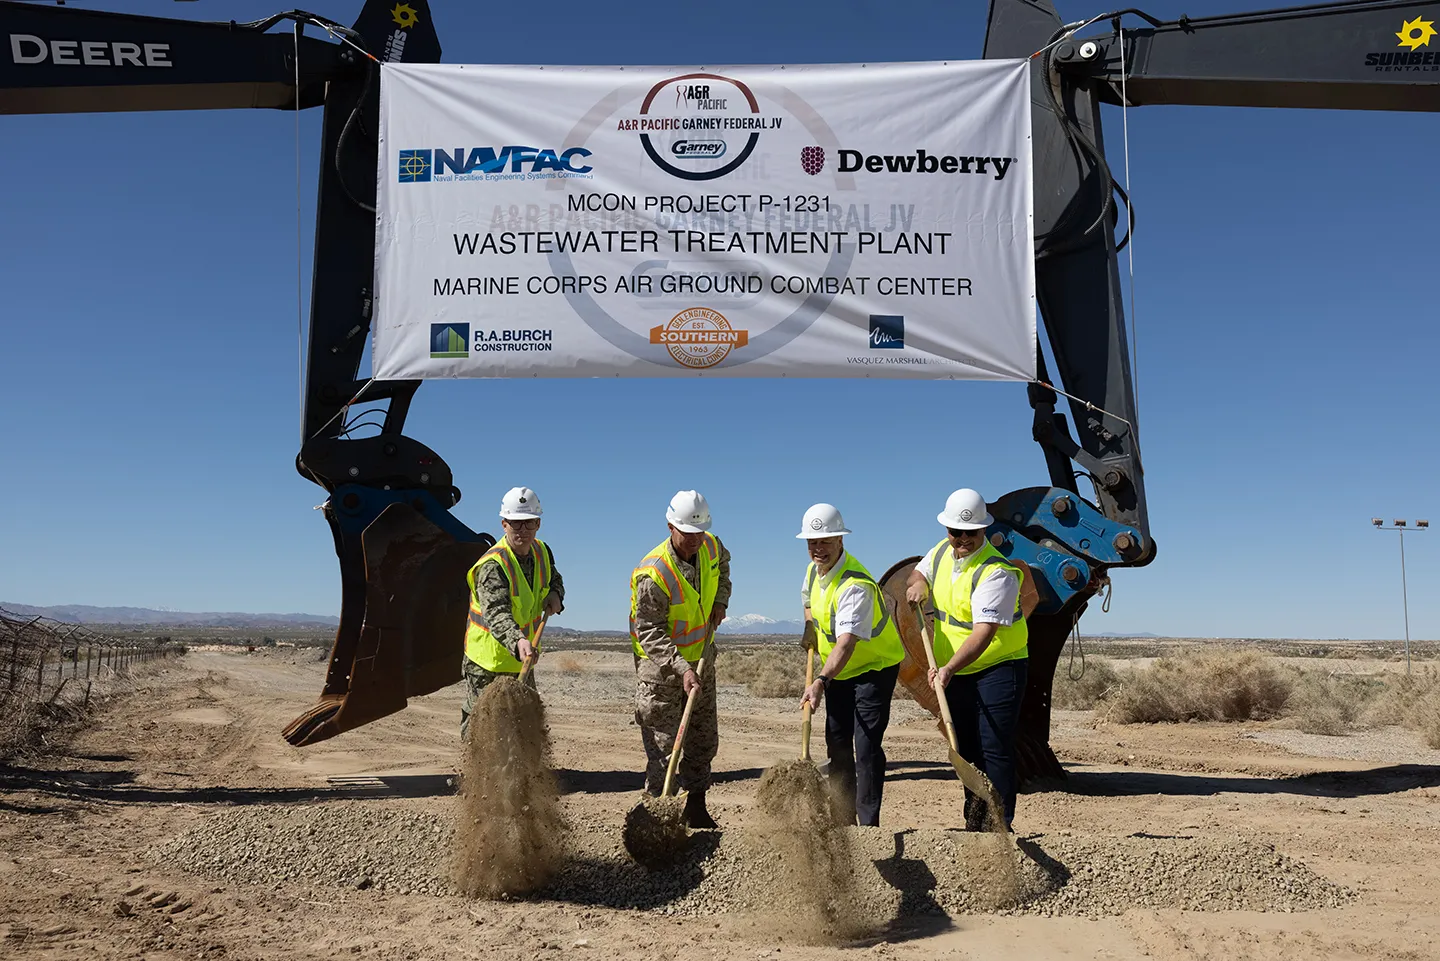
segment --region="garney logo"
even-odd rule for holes
[[[464,358],[468,356],[469,325],[465,323],[452,323],[448,324],[431,324],[430,358],[434,359],[447,358]]]
[[[583,160],[591,156],[591,151],[583,147],[570,147],[563,150],[517,145],[508,145],[497,148],[487,146],[470,148],[405,150],[399,152],[399,182],[441,182],[496,179],[535,180],[583,176],[591,173],[594,168]]]
[[[682,139],[676,141],[671,145],[670,150],[673,155],[682,159],[712,159],[725,155],[728,146],[724,140],[692,140]]]
[[[1365,65],[1374,68],[1376,72],[1433,72],[1440,71],[1440,50],[1427,49],[1421,52],[1420,47],[1429,47],[1431,39],[1437,34],[1433,21],[1417,18],[1403,22],[1401,28],[1395,35],[1398,39],[1397,47],[1407,49],[1379,52],[1371,52],[1366,55]]]
[[[749,158],[759,142],[761,130],[779,129],[783,118],[763,116],[757,98],[743,82],[715,74],[695,73],[665,79],[654,85],[644,98],[637,116],[618,118],[617,130],[636,132],[647,155],[658,167],[675,177],[693,181],[713,180],[735,171]],[[745,145],[733,159],[723,165],[684,170],[670,162],[652,140],[652,135],[679,134],[724,131],[750,131]],[[722,141],[677,140],[668,153],[689,161],[712,160],[729,153]],[[718,153],[679,153],[676,149],[681,142],[722,144]],[[669,109],[673,116],[666,116],[661,93],[674,86],[675,107]]]
[[[900,315],[869,315],[870,327],[869,345],[871,349],[904,349],[904,317]]]
[[[679,312],[666,325],[650,328],[650,344],[664,344],[672,357],[682,366],[692,369],[702,369],[714,366],[724,360],[732,348],[743,348],[748,342],[748,331],[732,329],[728,320],[717,311],[704,307],[695,307]]]

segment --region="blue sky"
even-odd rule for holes
[[[1084,630],[1206,636],[1400,637],[1402,629],[1396,537],[1371,531],[1369,517],[1426,517],[1435,510],[1436,435],[1430,401],[1436,347],[1440,127],[1434,115],[1153,107],[1130,111],[1141,430],[1157,562],[1144,570],[1116,571],[1113,610],[1087,614]],[[0,283],[0,414],[5,454],[0,477],[0,599],[33,604],[83,603],[207,610],[339,612],[339,577],[318,488],[298,476],[295,116],[262,110],[0,117]],[[804,550],[793,537],[803,510],[817,499],[839,504],[854,534],[847,546],[875,572],[939,539],[934,517],[950,489],[973,485],[989,496],[1047,482],[1021,385],[934,381],[435,381],[418,393],[407,431],[445,455],[466,495],[455,513],[476,529],[493,529],[500,494],[515,483],[535,487],[546,504],[545,529],[570,589],[567,627],[622,628],[630,566],[664,535],[663,507],[676,488],[698,487],[711,499],[719,532],[735,554],[735,612],[794,618]],[[918,2],[478,5],[440,0],[435,15],[447,62],[676,63],[880,61],[979,57],[986,5]],[[1440,637],[1440,534],[1406,537],[1413,637]],[[113,1],[102,8],[204,19],[255,19],[286,5],[252,0],[178,4]],[[320,111],[301,114],[301,226],[306,315]],[[646,410],[656,387],[697,425],[692,441],[674,449]],[[926,444],[926,420],[961,422],[968,441],[947,452]],[[524,405],[540,428],[512,432],[488,410],[501,398]],[[853,441],[813,442],[842,403]],[[316,11],[349,23],[361,3],[311,0]],[[1120,113],[1106,115],[1111,162],[1121,176]],[[1076,19],[1102,10],[1067,1],[1061,12]],[[1182,7],[1159,1],[1146,9],[1172,18]]]

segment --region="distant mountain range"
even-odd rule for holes
[[[802,621],[790,620],[777,620],[758,614],[744,614],[726,618],[716,632],[722,634],[795,635],[803,633],[804,625]]]
[[[332,629],[338,626],[338,617],[298,613],[186,612],[129,607],[107,607],[84,605],[64,605],[43,607],[0,601],[0,608],[22,616],[42,616],[68,623],[232,628],[257,630],[270,629],[321,628]]]

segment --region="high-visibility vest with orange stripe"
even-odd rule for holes
[[[544,542],[537,538],[532,544],[533,574],[530,579],[525,578],[518,559],[506,539],[502,538],[475,563],[466,576],[470,591],[469,617],[465,645],[466,657],[481,667],[496,673],[519,674],[522,664],[508,649],[494,637],[485,621],[484,614],[477,600],[476,587],[482,566],[488,563],[499,564],[504,571],[510,584],[511,615],[528,640],[535,644],[540,631],[544,599],[548,593],[551,577],[550,553]]]
[[[698,592],[679,571],[679,564],[669,537],[646,555],[631,575],[631,609],[630,628],[634,653],[644,659],[646,655],[639,642],[636,627],[637,589],[642,579],[650,579],[660,586],[669,599],[668,629],[679,652],[689,663],[696,663],[702,657],[708,622],[719,585],[720,545],[716,536],[706,533],[695,559],[700,585]]]
[[[936,550],[931,569],[931,588],[935,611],[933,626],[933,648],[938,666],[947,663],[973,631],[972,590],[997,567],[1014,573],[1023,588],[1024,572],[1010,563],[986,540],[976,556],[970,576],[953,577],[956,561],[948,541],[943,539]],[[1000,663],[1028,656],[1028,629],[1017,593],[1013,624],[999,627],[990,642],[975,661],[960,670],[958,674],[973,674]]]
[[[807,603],[817,632],[817,651],[822,667],[838,640],[835,630],[839,594],[854,583],[863,584],[872,601],[872,625],[870,638],[858,638],[846,665],[833,680],[848,680],[862,674],[899,664],[905,657],[903,643],[879,589],[866,568],[847,551],[839,561],[840,569],[833,578],[823,584],[816,565],[812,561],[807,570]]]

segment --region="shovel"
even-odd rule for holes
[[[687,696],[685,706],[672,749],[660,796],[644,798],[627,813],[622,832],[622,843],[632,858],[649,869],[656,870],[666,867],[683,849],[690,838],[684,820],[684,806],[670,793],[694,707],[702,688],[705,667],[714,628],[712,624],[707,633],[702,655],[695,668],[698,684]]]
[[[525,684],[538,659],[539,653],[539,647],[549,615],[544,615],[532,645],[532,654],[524,660],[518,678],[519,683]]]
[[[937,678],[933,684],[946,734],[949,751],[949,758],[960,781],[973,793],[993,804],[996,800],[996,794],[993,786],[985,775],[958,754],[958,739],[951,712],[942,686]],[[920,605],[912,603],[922,633],[929,669],[935,672],[936,666],[931,631]]]
[[[813,708],[808,700],[802,708],[801,750],[800,761],[811,761],[810,742]],[[813,647],[807,647],[806,660],[806,676],[805,685],[807,692],[812,685],[814,680],[814,667],[815,651]]]

